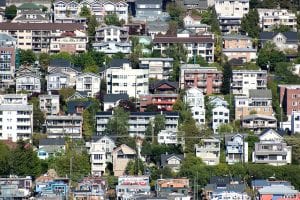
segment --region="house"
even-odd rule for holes
[[[297,32],[284,32],[280,33],[272,32],[261,32],[259,38],[259,43],[260,41],[262,48],[267,41],[271,41],[271,43],[275,44],[279,51],[291,50],[297,52],[298,52],[298,44],[299,42]]]
[[[182,138],[178,136],[178,132],[176,131],[166,130],[162,130],[158,133],[157,138],[157,140],[159,144],[172,144],[176,145],[184,143],[184,142],[183,138]]]
[[[69,196],[69,181],[71,181],[67,178],[54,177],[50,177],[49,175],[45,176],[41,176],[36,179],[35,184],[35,191],[39,197],[40,198],[45,199],[43,198],[50,199],[55,199],[59,195],[60,198],[65,199]]]
[[[117,106],[118,106],[119,102],[123,100],[128,101],[129,99],[129,98],[128,94],[105,94],[103,100],[103,105],[104,109],[102,110],[107,111]]]
[[[292,200],[296,200],[300,198],[300,194],[298,190],[297,190],[292,186],[288,186],[277,184],[279,185],[273,184],[275,185],[266,186],[258,190],[258,195],[257,195],[259,199],[266,199],[264,198],[272,199],[276,199],[274,198],[281,200],[288,199]]]
[[[149,126],[149,122],[153,121],[156,115],[163,115],[165,119],[165,129],[168,131],[177,131],[178,126],[179,114],[178,112],[164,112],[160,111],[162,112],[130,112],[129,114],[129,118],[128,122],[129,126],[128,131],[130,136],[137,136],[144,137],[145,134],[148,126]],[[105,134],[106,127],[109,120],[113,115],[112,111],[108,112],[98,112],[96,115],[96,119],[97,135],[101,135]]]
[[[184,155],[182,154],[162,154],[161,157],[160,161],[160,165],[162,168],[167,167],[168,167],[173,170],[171,171],[177,172],[179,171],[181,164],[184,158]]]
[[[233,1],[227,0],[217,0],[214,5],[215,7],[216,14],[217,14],[220,25],[221,32],[224,34],[235,33],[239,33],[240,31],[241,20],[249,11],[249,0],[237,0]]]
[[[151,47],[152,39],[150,36],[146,36],[145,34],[145,36],[141,35],[142,36],[135,36],[138,38],[138,42],[142,49],[142,53],[143,55],[146,54],[150,54],[152,53],[151,49],[152,51]],[[155,59],[154,57],[153,59]]]
[[[276,130],[272,129],[266,129],[266,130],[262,132],[259,136],[259,140],[262,141],[266,141],[266,142],[268,141],[283,142],[284,140],[283,136],[279,134]]]
[[[193,117],[198,124],[204,124],[205,122],[205,111],[204,100],[204,96],[202,90],[197,88],[198,87],[192,87],[188,89],[187,88],[184,98],[184,102],[187,103],[191,110]]]
[[[274,116],[270,116],[258,114],[251,114],[246,116],[241,119],[242,121],[241,123],[243,128],[247,128],[257,133],[258,133],[265,129],[272,128],[277,128],[277,121],[275,117]]]
[[[207,184],[204,188],[203,197],[204,195],[203,199],[210,199],[214,200],[219,199],[240,199],[249,200],[252,198],[247,194],[246,189],[247,187],[245,183],[234,177],[211,177],[209,184]]]
[[[220,156],[220,140],[215,138],[209,138],[207,139],[201,139],[200,144],[195,144],[195,151],[196,157],[197,157],[201,158],[204,163],[208,165],[217,165],[219,164]]]
[[[147,35],[151,36],[152,41],[154,39],[156,35],[166,35],[167,31],[169,30],[169,26],[168,22],[160,20],[156,20],[154,21],[148,21],[146,24]]]
[[[225,101],[223,96],[210,96],[208,97],[209,99],[209,104],[213,106],[214,107],[222,106],[227,107],[229,106],[228,102],[226,100]]]
[[[174,59],[172,58],[139,58],[139,67],[141,68],[145,68],[149,70],[149,78],[157,79],[162,80],[167,80],[169,77],[170,79],[170,71],[172,70],[173,66]]]
[[[112,151],[113,168],[114,176],[118,177],[124,175],[127,164],[136,157],[136,151],[128,146],[124,144],[122,144],[122,145],[116,148]]]
[[[81,100],[87,98],[88,97],[87,92],[81,92],[75,91],[75,93],[71,95],[71,96],[67,98],[67,101],[77,100]]]
[[[39,140],[38,155],[39,159],[40,159],[44,160],[52,157],[55,156],[56,153],[64,153],[66,149],[66,145],[65,140],[64,138],[45,138]]]
[[[129,39],[129,36],[128,31],[129,33],[128,27],[121,27],[115,26],[109,25],[111,26],[98,27],[96,30],[95,41],[92,45],[95,51],[103,52],[110,55],[120,52],[126,54],[132,53],[131,52],[131,47],[132,45]]]
[[[82,138],[82,126],[83,120],[82,116],[74,115],[49,115],[47,116],[46,117],[45,124],[46,132],[48,136],[48,138],[54,138],[65,137],[67,136],[71,138]]]
[[[128,94],[129,97],[133,97],[138,98],[138,95],[143,94],[148,94],[148,87],[149,83],[148,76],[148,70],[146,69],[133,69],[129,60],[125,59],[113,59],[109,65],[109,69],[108,67],[104,72],[103,71],[105,79],[107,82],[107,94]]]
[[[212,63],[214,60],[214,36],[209,34],[201,35],[193,34],[185,32],[181,32],[183,33],[178,33],[175,35],[158,35],[154,36],[153,43],[153,51],[157,51],[164,55],[166,51],[171,45],[176,44],[178,43],[183,45],[187,51],[187,58],[190,59],[194,58],[196,56],[200,56],[204,58],[208,63]]]
[[[138,194],[141,195],[150,195],[150,183],[149,176],[119,176],[118,179],[118,184],[116,187],[116,191],[117,199],[133,199],[134,196]]]
[[[0,57],[2,61],[1,60],[0,67],[0,77],[1,81],[0,88],[6,87],[7,88],[13,85],[14,85],[14,75],[16,67],[15,68],[16,62],[16,55],[17,39],[16,39],[10,35],[5,33],[0,33]]]
[[[104,199],[105,197],[105,189],[107,184],[105,180],[101,178],[95,177],[86,177],[81,180],[76,187],[72,192],[72,199],[76,200],[80,200],[86,198],[98,200]]]
[[[23,74],[25,75],[18,76],[15,78],[16,82],[16,93],[24,91],[32,93],[40,93],[41,91],[41,80],[40,76],[33,74]]]
[[[288,26],[291,30],[296,31],[297,31],[297,21],[295,13],[289,11],[285,9],[264,9],[259,8],[257,11],[259,15],[259,24],[263,31],[272,31],[276,28],[281,25]]]
[[[265,70],[232,70],[232,82],[231,86],[232,94],[239,95],[244,95],[248,96],[249,94],[249,90],[252,89],[263,90],[267,89],[267,71]]]
[[[129,35],[133,35],[138,37],[141,36],[139,37],[144,37],[145,34],[146,36],[146,26],[145,22],[140,21],[140,22],[138,21],[134,21],[136,22],[129,22],[123,26],[128,27],[129,33]]]
[[[50,23],[50,17],[49,15],[45,13],[40,10],[18,10],[16,14],[16,16],[12,21],[11,19],[11,23]]]
[[[160,20],[164,21],[169,18],[169,16],[167,12],[163,12],[163,1],[161,0],[155,0],[151,1],[143,0],[136,0],[135,3],[135,7],[136,13],[135,20],[146,21],[151,21]]]
[[[218,128],[223,124],[227,124],[229,123],[230,113],[229,109],[223,106],[218,106],[212,109],[212,127],[214,131],[215,134],[218,133]]]
[[[226,157],[226,161],[228,164],[243,163],[247,163],[248,161],[248,142],[245,141],[245,136],[241,134],[237,134],[233,135],[225,135]]]
[[[204,94],[219,94],[221,89],[223,73],[216,68],[214,67],[203,67],[197,64],[182,64],[180,68],[180,88],[182,89],[187,88],[196,87],[202,90]]]
[[[258,190],[263,188],[264,187],[274,185],[282,185],[292,187],[291,183],[288,181],[283,180],[279,180],[273,179],[274,177],[264,180],[265,179],[256,179],[251,181],[251,186],[252,190],[254,190],[258,191]]]
[[[58,115],[60,111],[60,99],[59,95],[45,94],[47,95],[39,95],[39,102],[40,110],[46,114],[54,115]]]
[[[115,147],[115,142],[110,138],[107,136],[102,136],[104,137],[93,138],[91,142],[87,143],[86,145],[89,149],[90,158],[91,166],[91,172],[92,176],[103,176],[105,172],[107,165],[108,162],[112,162],[112,156],[111,154],[116,146]]]
[[[254,46],[251,38],[247,36],[238,34],[230,34],[222,36],[223,44],[222,53],[226,56],[229,62],[232,59],[242,59],[243,63],[250,62],[256,58],[257,49]]]
[[[300,85],[278,85],[279,92],[280,98],[280,104],[283,109],[284,114],[288,116],[289,120],[290,119],[293,112],[297,112],[300,111]]]
[[[87,37],[84,26],[80,24],[70,23],[71,24],[51,23],[14,23],[4,22],[0,24],[0,33],[7,33],[17,38],[18,38],[17,43],[17,47],[24,50],[31,49],[36,53],[43,52],[48,53],[52,51],[53,47],[52,43],[55,43],[57,38],[65,39],[73,35],[73,39],[69,41],[68,45],[64,43],[69,47],[64,50],[68,51],[72,47],[76,47],[83,44],[75,36],[77,32],[81,32],[83,36],[80,39],[87,43]],[[64,48],[63,45],[59,47]]]
[[[208,1],[210,0],[184,0],[183,3],[184,7],[188,10],[196,9],[199,10],[205,10],[209,7],[207,6],[211,6],[212,5],[208,5]]]
[[[190,188],[189,179],[185,178],[176,178],[174,179],[158,179],[156,182],[155,188],[158,197],[162,197],[167,196],[167,197],[172,194],[179,194],[188,195],[189,193]],[[191,200],[187,197],[183,199]]]
[[[262,90],[249,89],[249,96],[235,96],[235,118],[236,120],[243,119],[247,116],[252,114],[256,114],[264,116],[270,116],[272,118],[273,114],[272,101],[272,94],[271,90],[268,89]]]
[[[85,109],[89,108],[93,103],[92,101],[88,100],[82,101],[84,100],[71,100],[67,102],[67,109],[66,113],[70,114],[71,115],[75,114],[78,115],[82,115]]]
[[[48,92],[55,91],[65,88],[71,88],[72,86],[71,84],[69,75],[64,73],[57,72],[55,73],[51,73],[47,75],[47,90]]]
[[[14,143],[21,139],[25,140],[29,139],[30,140],[32,136],[33,130],[33,105],[28,105],[27,94],[5,94],[0,96],[0,112],[2,116],[2,120],[0,122],[0,126],[2,129],[0,136],[0,140],[12,140]]]
[[[290,129],[293,134],[300,133],[300,112],[298,111],[294,111],[293,113],[292,111],[291,120],[291,129]]]
[[[140,95],[139,97],[140,103],[140,111],[143,112],[146,110],[148,105],[156,105],[159,111],[172,111],[173,107],[173,106],[178,98],[178,82],[173,82],[166,80],[158,80],[160,81],[156,81],[149,85],[149,90],[151,94],[144,95]]]
[[[201,21],[201,17],[197,15],[193,15],[192,13],[187,13],[187,15],[183,18],[184,28],[184,29],[195,32],[195,33],[199,34],[208,33],[211,28],[212,27],[206,24],[202,24]],[[184,2],[204,2],[206,1],[200,0],[185,0]]]
[[[33,195],[32,192],[33,183],[32,182],[32,177],[28,176],[26,177],[11,176],[4,178],[0,178],[0,198],[2,199],[6,199],[11,198],[11,199],[15,198],[24,199],[29,198]]]
[[[83,74],[79,74],[76,78],[76,91],[85,92],[87,92],[89,97],[95,97],[100,91],[100,83],[101,81],[100,76],[97,75],[93,73],[81,73]]]

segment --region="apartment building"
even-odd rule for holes
[[[278,85],[279,92],[280,98],[280,104],[282,108],[284,113],[290,118],[293,112],[297,112],[300,111],[300,85]]]
[[[222,37],[223,43],[223,47],[222,51],[225,56],[227,56],[228,60],[229,61],[233,59],[242,59],[243,63],[249,62],[257,58],[256,57],[257,50],[253,45],[252,38],[249,37],[244,35],[236,34],[229,34],[227,35],[223,35]]]
[[[271,31],[278,26],[283,25],[288,26],[291,30],[296,31],[297,31],[297,19],[296,14],[289,11],[285,9],[259,9],[261,8],[257,9],[259,16],[259,24],[263,31]]]
[[[113,59],[109,65],[109,68],[102,72],[107,82],[107,94],[124,94],[128,93],[129,97],[133,97],[138,98],[138,95],[147,94],[148,94],[149,81],[148,76],[148,70],[146,69],[133,69],[129,60],[127,59]]]
[[[244,95],[248,96],[251,89],[263,90],[267,89],[267,71],[265,70],[233,70],[232,73],[232,82],[231,86],[232,94],[237,95]]]
[[[156,105],[159,111],[171,111],[173,110],[173,106],[178,98],[179,97],[178,92],[178,82],[173,82],[166,80],[161,80],[153,83],[149,85],[149,90],[152,94],[144,95],[140,95],[139,98],[140,107],[140,111],[143,112],[146,110],[148,105]]]
[[[129,116],[129,120],[128,122],[129,126],[128,131],[131,136],[139,136],[143,137],[144,136],[146,131],[149,124],[149,122],[153,121],[156,115],[163,115],[165,119],[165,130],[173,131],[177,131],[178,126],[179,114],[178,112],[131,112]],[[106,127],[109,120],[113,115],[113,113],[111,112],[100,112],[96,114],[96,119],[97,135],[101,135],[105,134]]]
[[[140,195],[138,196],[142,195],[146,200],[146,196],[149,195],[150,195],[151,191],[150,182],[150,177],[148,176],[124,176],[126,175],[118,177],[118,184],[116,187],[116,191],[117,199],[133,199],[135,196]]]
[[[17,140],[22,139],[26,140],[31,138],[33,131],[33,105],[28,105],[27,96],[26,94],[6,94],[0,96],[0,140],[12,140],[13,142],[17,142]]]
[[[204,96],[202,90],[195,87],[194,87],[187,89],[184,98],[184,102],[187,103],[191,110],[193,117],[198,124],[205,124],[205,111],[204,100]]]
[[[201,140],[200,144],[195,144],[195,151],[196,157],[199,157],[205,164],[210,165],[217,165],[219,164],[220,156],[220,140],[215,138],[210,138],[208,139],[201,139]]]
[[[215,10],[219,20],[221,32],[225,34],[232,33],[238,33],[240,28],[241,23],[241,19],[249,12],[249,0],[236,0],[232,1],[228,0],[216,0],[214,6],[215,6]]]
[[[26,91],[30,93],[40,93],[41,91],[41,78],[39,75],[28,73],[29,74],[25,74],[18,76],[15,78],[16,82],[16,93],[23,91]]]
[[[163,1],[161,0],[154,0],[150,1],[144,0],[136,0],[135,3],[135,7],[136,13],[135,20],[138,21],[152,21],[159,20],[164,21],[169,18],[169,14],[167,12],[163,12]]]
[[[262,131],[266,129],[272,128],[276,129],[277,127],[277,120],[274,116],[270,116],[258,114],[251,114],[246,116],[241,119],[241,124],[243,128],[246,128],[251,130],[256,133],[260,133]]]
[[[137,152],[136,151],[125,144],[123,144],[113,150],[112,152],[113,168],[114,176],[118,176],[117,177],[124,175],[127,165],[130,161],[135,159],[137,154]]]
[[[0,24],[0,32],[9,34],[17,39],[17,48],[23,49],[25,50],[30,49],[36,52],[46,52],[46,53],[50,52],[51,42],[57,37],[70,37],[70,35],[75,34],[75,31],[80,31],[83,33],[85,33],[85,29],[83,25],[77,24],[71,24],[49,23],[12,23],[4,22]],[[76,40],[74,40],[73,45],[77,45]],[[85,34],[85,39],[87,37]]]
[[[60,99],[59,95],[46,94],[44,95],[39,95],[39,102],[40,110],[46,114],[49,115],[58,115],[60,111]]]
[[[230,113],[229,109],[223,106],[218,106],[212,109],[212,127],[215,134],[219,133],[218,132],[218,129],[220,125],[224,124],[228,124],[229,123]]]
[[[189,199],[192,197],[188,196],[190,189],[191,191],[190,180],[186,178],[175,178],[173,179],[159,179],[157,180],[155,185],[155,189],[157,192],[159,197],[168,197],[171,199],[175,197],[175,199]],[[174,196],[176,195],[177,194],[181,194],[179,197]]]
[[[272,94],[271,90],[265,89],[267,90],[258,90],[250,89],[249,92],[249,96],[235,96],[235,119],[238,120],[243,119],[247,116],[252,114],[256,114],[270,117],[273,115],[272,102]]]
[[[196,64],[185,64],[180,66],[180,88],[182,89],[187,88],[196,87],[202,90],[204,94],[219,94],[222,84],[222,78],[223,76],[222,71],[217,70],[217,68],[213,67],[200,67],[200,65]]]
[[[69,137],[72,138],[82,138],[82,126],[83,120],[82,116],[74,115],[50,115],[46,116],[45,124],[46,132],[49,138]]]
[[[128,21],[128,4],[123,1],[113,1],[103,0],[99,1],[95,0],[87,1],[82,1],[79,3],[75,1],[60,0],[56,0],[53,4],[54,16],[54,23],[85,23],[87,19],[80,16],[81,9],[85,6],[90,9],[92,15],[95,15],[97,20],[101,23],[103,21],[105,16],[111,14],[116,14],[120,20],[123,20],[126,24]]]
[[[149,78],[152,78],[162,80],[166,79],[165,80],[169,79],[171,70],[172,70],[173,66],[174,59],[172,58],[139,58],[139,67],[141,68],[145,68],[149,70]]]
[[[184,31],[180,33],[178,33],[175,35],[155,35],[153,41],[153,46],[152,50],[157,51],[158,51],[162,54],[165,54],[167,49],[172,45],[174,44],[178,44],[178,43],[183,45],[187,51],[187,58],[190,59],[195,57],[193,56],[200,56],[204,58],[208,63],[210,63],[214,62],[214,35],[208,35],[210,34],[202,35],[192,34],[191,35],[189,31]]]
[[[226,161],[228,164],[243,163],[247,163],[248,161],[248,142],[245,141],[245,136],[240,134],[235,134],[237,135],[225,135],[226,154]]]
[[[87,92],[88,96],[91,97],[96,97],[96,96],[100,91],[100,85],[101,81],[100,76],[97,75],[93,73],[81,73],[83,74],[79,74],[76,78],[76,91],[83,92]]]
[[[96,29],[95,42],[94,41],[92,45],[95,51],[103,52],[110,55],[120,52],[126,54],[132,53],[131,52],[131,43],[129,39],[129,28],[127,27],[121,27],[115,26],[109,25],[111,26],[106,26],[100,27]]]
[[[0,33],[0,61],[1,59],[0,66],[0,78],[1,82],[0,84],[0,88],[7,87],[14,85],[14,75],[15,71],[16,55],[16,48],[17,40],[13,37],[5,33]]]

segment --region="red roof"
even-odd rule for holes
[[[0,30],[42,30],[60,30],[69,31],[80,30],[84,30],[84,26],[80,24],[70,23],[13,23],[3,22],[5,23],[0,23]]]

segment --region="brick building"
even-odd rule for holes
[[[213,67],[200,67],[200,65],[196,64],[185,64],[180,67],[181,71],[180,76],[180,88],[182,89],[187,88],[196,87],[200,89],[206,94],[216,94],[220,93],[220,91],[222,84],[222,78],[223,76],[222,71],[217,70],[217,68]]]
[[[300,85],[279,85],[280,103],[280,104],[282,107],[284,112],[287,116],[291,116],[292,112],[295,111],[300,111]]]

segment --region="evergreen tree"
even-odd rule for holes
[[[222,93],[225,94],[225,95],[230,93],[231,85],[232,72],[232,68],[228,62],[226,62],[224,66],[223,73],[222,85],[221,90]]]
[[[245,15],[242,19],[241,26],[241,30],[246,33],[248,33],[249,36],[253,38],[258,38],[259,36],[260,29],[259,24],[259,17],[258,13],[256,9],[251,9],[248,14]]]

